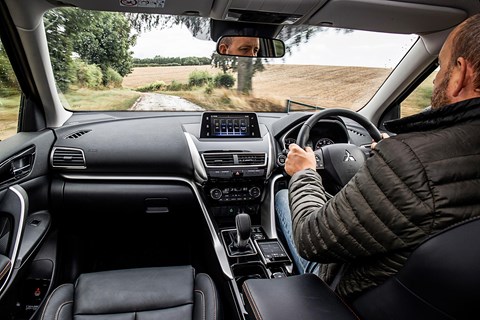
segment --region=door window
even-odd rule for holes
[[[17,132],[18,119],[21,93],[19,85],[5,50],[2,42],[0,42],[0,140],[4,140],[13,135]]]

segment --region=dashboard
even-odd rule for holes
[[[227,226],[239,212],[246,212],[259,221],[262,209],[271,199],[277,177],[283,177],[283,164],[281,160],[288,145],[295,142],[302,125],[312,113],[223,113],[207,112],[203,113],[185,112],[162,114],[153,112],[138,114],[109,112],[92,114],[84,113],[75,114],[63,127],[55,129],[56,139],[50,155],[50,165],[60,178],[58,199],[68,199],[67,191],[79,180],[98,181],[115,179],[125,181],[149,181],[180,180],[196,185],[208,211],[221,226],[224,221]],[[353,143],[359,146],[369,144],[371,140],[365,129],[348,119],[338,117],[319,121],[312,129],[308,144],[316,150],[324,145],[338,143]]]

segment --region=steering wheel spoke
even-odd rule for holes
[[[316,170],[321,170],[325,169],[323,156],[323,152],[322,148],[321,148],[314,151],[316,162]]]

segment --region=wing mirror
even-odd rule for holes
[[[217,53],[221,55],[244,57],[278,58],[283,57],[285,53],[285,45],[283,40],[250,36],[229,36],[221,36],[217,42]]]

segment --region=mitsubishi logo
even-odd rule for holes
[[[343,162],[353,161],[357,161],[356,160],[351,154],[348,150],[345,150],[345,155],[343,159]]]

